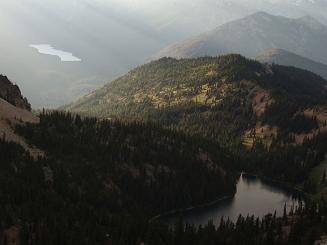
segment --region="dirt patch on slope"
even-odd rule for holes
[[[318,124],[318,128],[314,129],[307,133],[297,134],[293,134],[295,141],[296,144],[303,144],[303,142],[307,139],[312,139],[318,135],[320,133],[327,133],[327,107],[321,106],[317,106],[319,107],[309,108],[305,110],[304,111],[304,115],[309,118],[316,118]]]
[[[24,123],[28,122],[29,123],[39,123],[39,119],[36,115],[29,111],[14,106],[2,99],[0,99],[0,136],[4,138],[8,141],[12,141],[19,144],[26,150],[30,153],[32,157],[36,158],[44,156],[44,152],[41,150],[27,144],[24,138],[20,136],[15,133],[12,127],[16,124]]]
[[[254,143],[259,140],[260,141],[267,147],[269,148],[271,146],[273,139],[277,137],[278,131],[278,127],[265,124],[263,126],[261,122],[258,122],[255,127],[255,128],[249,130],[245,132],[245,134],[243,138],[243,144],[246,148],[250,149],[252,148]]]
[[[252,107],[255,114],[259,117],[264,114],[266,110],[273,102],[274,101],[271,96],[269,92],[265,90],[261,89],[256,92],[254,97],[252,101]]]
[[[309,118],[313,118],[314,117],[316,118],[318,123],[319,123],[319,126],[324,126],[327,122],[327,106],[325,107],[322,106],[318,107],[306,109],[304,112],[304,115]]]

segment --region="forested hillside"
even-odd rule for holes
[[[325,223],[320,219],[325,211],[323,207],[318,211],[308,203],[291,216],[280,219],[273,215],[267,216],[261,221],[251,217],[240,217],[235,225],[226,219],[218,229],[210,225],[198,228],[180,223],[174,231],[157,221],[149,222],[150,217],[171,210],[200,205],[235,193],[235,187],[238,171],[246,171],[301,187],[308,193],[316,191],[307,175],[325,158],[327,141],[326,126],[326,81],[312,73],[295,68],[273,65],[264,65],[236,54],[220,57],[176,60],[167,58],[142,66],[66,108],[85,115],[57,112],[42,112],[36,123],[19,123],[10,125],[30,144],[44,151],[36,160],[19,145],[8,143],[3,136],[0,142],[0,241],[12,239],[23,244],[140,244],[144,241],[148,244],[214,244],[239,244],[240,240],[247,244],[298,244],[302,241],[306,244],[318,238]],[[86,113],[99,118],[85,117]],[[247,234],[257,234],[250,238]]]
[[[64,108],[74,112],[106,118],[117,118],[123,120],[153,121],[169,127],[174,127],[189,134],[210,139],[244,159],[244,149],[254,153],[242,166],[248,165],[252,168],[258,164],[257,170],[292,182],[303,181],[308,170],[322,158],[326,150],[323,146],[325,140],[327,113],[327,82],[320,77],[310,72],[295,68],[276,65],[265,65],[255,61],[249,60],[239,55],[229,55],[213,58],[209,57],[194,59],[178,59],[166,58],[141,66],[93,93]],[[312,155],[312,151],[316,152],[317,146],[322,152]],[[294,153],[299,152],[300,156]]]
[[[99,121],[94,118],[86,118],[82,119],[78,116],[54,112],[40,115],[40,125],[31,124],[26,127],[17,126],[18,131],[32,143],[46,151],[48,160],[54,164],[52,168],[58,168],[58,164],[65,164],[65,171],[60,173],[60,179],[67,179],[66,186],[77,185],[74,181],[79,181],[83,179],[83,183],[87,184],[85,192],[100,197],[98,201],[110,206],[110,201],[100,200],[109,196],[115,196],[117,200],[113,199],[113,206],[118,209],[133,211],[137,210],[147,214],[154,214],[177,208],[181,208],[200,204],[224,195],[233,193],[234,187],[234,179],[226,169],[231,168],[233,161],[219,147],[203,140],[189,137],[176,131],[171,131],[152,124],[145,124],[131,123],[126,125],[118,122]],[[133,205],[126,200],[133,201]],[[83,193],[83,187],[79,187]]]
[[[323,199],[318,213],[315,204],[306,203],[305,207],[301,206],[280,218],[271,213],[261,220],[254,217],[240,217],[235,224],[223,218],[219,227],[214,227],[211,223],[203,227],[198,227],[177,223],[174,229],[155,220],[148,220],[155,214],[172,209],[195,205],[234,193],[236,176],[230,171],[237,165],[217,144],[189,136],[173,130],[164,129],[157,125],[134,123],[125,124],[117,122],[101,121],[94,118],[85,118],[57,112],[40,114],[40,124],[17,125],[16,131],[26,137],[29,141],[47,152],[46,158],[33,159],[18,145],[0,140],[0,242],[14,241],[14,244],[61,244],[65,245],[84,244],[124,245],[147,244],[151,245],[164,244],[171,245],[190,244],[199,245],[227,244],[308,244],[319,238],[326,223],[321,217],[326,213]]]
[[[202,140],[189,137],[181,133],[164,129],[152,124],[140,124],[136,123],[124,124],[117,122],[99,121],[94,118],[82,118],[68,114],[54,112],[41,114],[39,124],[18,125],[16,130],[29,141],[46,152],[46,157],[34,161],[21,147],[12,143],[8,143],[1,139],[0,144],[0,182],[1,187],[0,198],[0,231],[14,226],[19,227],[22,237],[22,244],[31,244],[27,242],[32,239],[32,244],[91,244],[104,244],[105,235],[114,231],[111,222],[126,217],[127,227],[129,218],[137,222],[146,221],[153,216],[170,210],[199,205],[226,196],[234,195],[236,176],[230,172],[233,161],[218,146]]]
[[[60,114],[42,115],[40,127],[19,128],[18,130],[35,141],[47,139],[42,145],[49,149],[49,157],[35,161],[18,145],[0,140],[0,243],[5,245],[9,244],[34,245],[76,245],[92,244],[107,245],[135,245],[144,244],[155,245],[162,244],[168,245],[195,244],[212,245],[217,244],[236,245],[241,243],[245,245],[262,244],[310,244],[319,238],[327,221],[321,218],[327,211],[322,205],[318,213],[315,205],[307,204],[291,211],[290,216],[285,212],[283,218],[278,218],[273,214],[268,215],[261,220],[254,217],[240,217],[235,224],[223,218],[219,227],[215,227],[210,223],[204,227],[196,227],[179,222],[173,229],[157,221],[148,221],[149,216],[145,214],[164,207],[165,203],[176,200],[183,202],[186,192],[165,191],[168,187],[178,183],[186,188],[190,182],[197,184],[197,179],[189,179],[190,167],[196,173],[206,191],[216,191],[214,185],[219,185],[226,192],[232,191],[233,184],[222,181],[232,181],[232,176],[223,178],[213,172],[209,173],[203,163],[195,164],[200,160],[192,160],[193,153],[187,151],[189,164],[176,162],[176,166],[164,165],[166,173],[160,172],[159,167],[162,159],[145,154],[137,161],[121,166],[125,161],[133,159],[130,150],[120,151],[127,144],[132,147],[135,130],[144,129],[145,126],[137,125],[127,127],[117,123],[98,126],[102,134],[94,136],[87,134],[87,128],[91,129],[95,121],[91,119],[81,120],[77,117]],[[149,156],[153,161],[151,166],[157,170],[152,177],[147,177],[147,170],[143,169],[142,179],[132,175],[129,168],[134,168],[135,173],[142,166],[140,160],[148,161],[143,156]],[[170,141],[166,130],[154,134],[150,126],[146,126],[153,139],[141,137],[142,143],[157,141],[164,142]],[[66,136],[65,127],[86,132],[72,144]],[[160,154],[168,150],[163,146],[163,152],[157,151],[164,160],[169,160],[170,156]],[[185,167],[185,177],[181,177],[179,167]],[[109,135],[116,135],[115,139],[107,140]],[[117,154],[111,155],[111,148],[115,148]],[[93,146],[95,137],[101,140]],[[100,148],[100,152],[93,154],[96,147]],[[175,138],[177,144],[182,142],[179,138]],[[192,187],[199,191],[204,191],[199,187]],[[168,171],[176,171],[176,174],[169,174]],[[185,153],[174,153],[181,157]],[[157,202],[154,198],[159,198],[162,203]],[[188,192],[190,199],[194,193]],[[164,182],[168,179],[174,183]],[[157,187],[161,191],[154,192]],[[87,144],[90,150],[84,148]],[[127,140],[126,135],[132,137]],[[110,151],[104,153],[105,148]],[[152,151],[155,147],[147,149]]]
[[[165,58],[140,67],[91,94],[64,108],[75,112],[107,118],[133,119],[157,121],[165,125],[173,125],[193,134],[209,137],[224,145],[244,142],[252,145],[253,141],[259,139],[270,145],[273,138],[279,133],[291,135],[297,143],[302,143],[305,137],[309,138],[317,132],[326,130],[327,110],[326,106],[327,96],[326,81],[310,72],[294,68],[275,65],[264,65],[237,55],[229,55],[215,58],[184,59],[180,60]]]

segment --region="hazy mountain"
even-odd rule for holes
[[[327,65],[317,62],[284,50],[280,49],[271,49],[265,51],[257,56],[256,59],[257,60],[263,63],[277,64],[281,65],[298,67],[299,68],[311,71],[321,76],[325,79],[327,79]]]
[[[79,1],[57,1],[49,0],[43,1],[33,0],[23,1],[19,0],[9,1],[5,0],[0,2],[1,39],[0,48],[2,55],[0,59],[1,70],[18,83],[26,96],[30,98],[33,107],[54,107],[65,103],[96,88],[109,78],[112,79],[125,72],[137,64],[144,61],[151,53],[156,52],[165,42],[157,33],[138,17],[137,13],[125,13],[117,7],[94,3],[85,0]],[[61,62],[58,57],[39,54],[36,49],[28,46],[32,44],[49,44],[58,49],[69,52],[81,59],[81,62]]]
[[[280,16],[274,16],[261,11],[245,18],[230,22],[219,27],[209,32],[172,45],[159,52],[154,58],[165,57],[174,57],[178,58],[185,57],[198,57],[207,55],[212,56],[229,53],[239,53],[248,57],[254,58],[259,53],[271,48],[281,48],[301,55],[323,63],[327,63],[327,27],[314,19],[308,16],[296,19],[291,19]]]

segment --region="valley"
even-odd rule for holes
[[[106,85],[100,89],[61,109],[112,120],[151,122],[182,131],[195,137],[203,137],[223,147],[225,151],[236,159],[230,171],[246,170],[257,174],[265,179],[272,179],[273,183],[296,188],[304,193],[307,198],[315,193],[308,173],[326,157],[326,105],[327,99],[326,80],[308,71],[297,68],[257,62],[238,55],[225,55],[227,56],[183,59],[164,58],[136,68],[124,76]],[[261,211],[263,200],[258,201],[259,197],[279,202],[273,209],[279,206],[278,215],[282,215],[284,204],[288,202],[287,195],[281,197],[284,201],[275,197],[274,184],[266,186],[259,181],[254,181],[253,197],[251,199],[251,190],[237,191],[235,197],[212,206],[187,211],[173,215],[164,216],[163,220],[172,225],[179,221],[180,215],[193,225],[205,224],[211,219],[215,219],[214,224],[219,225],[221,217],[230,213],[232,221],[238,222],[238,213],[249,202],[257,200],[259,210],[240,212],[245,216],[253,214],[264,218],[266,214],[274,211]],[[250,188],[251,184],[247,185],[242,179],[240,182],[244,188]],[[269,209],[269,203],[263,206]],[[237,198],[243,194],[243,199]],[[240,207],[234,209],[235,205]]]
[[[27,100],[18,108],[21,94],[16,92],[12,97],[6,94],[2,97],[12,102],[2,101],[11,113],[3,113],[4,122],[21,115],[22,122],[14,122],[6,126],[19,140],[12,138],[2,138],[0,142],[1,164],[0,179],[2,188],[0,220],[4,220],[5,233],[15,230],[23,237],[22,241],[33,240],[33,244],[44,244],[49,239],[55,243],[72,240],[81,244],[88,244],[89,238],[99,244],[134,244],[144,240],[154,244],[159,241],[169,244],[189,243],[184,233],[192,234],[194,241],[201,239],[197,223],[183,224],[177,219],[170,224],[176,223],[180,230],[172,230],[159,220],[152,220],[154,216],[175,210],[199,206],[227,196],[233,196],[230,214],[219,207],[214,213],[205,213],[215,206],[205,208],[202,218],[192,215],[184,221],[197,217],[208,237],[220,235],[225,228],[230,233],[223,236],[224,244],[232,244],[249,232],[243,229],[245,225],[254,232],[258,241],[267,241],[266,232],[272,232],[276,243],[285,242],[283,235],[291,238],[289,244],[298,244],[298,237],[307,236],[311,228],[303,227],[302,236],[291,237],[292,232],[303,222],[314,222],[313,230],[322,225],[317,221],[308,221],[321,214],[313,212],[314,204],[308,199],[305,206],[300,205],[282,212],[285,203],[293,202],[286,193],[274,190],[275,184],[267,185],[255,180],[253,186],[243,178],[237,183],[240,169],[293,186],[299,186],[306,194],[315,195],[315,190],[308,174],[322,162],[326,153],[325,113],[326,81],[313,73],[295,68],[263,64],[238,55],[229,55],[221,57],[176,60],[167,58],[142,66],[64,109],[75,113],[43,110],[37,116],[30,113]],[[267,201],[265,208],[257,210],[241,209],[252,195],[259,195]],[[298,142],[295,136],[313,132],[310,137]],[[251,130],[259,125],[267,125],[256,133]],[[263,215],[277,208],[278,215]],[[276,130],[273,135],[264,134],[264,130]],[[263,230],[257,231],[259,224],[267,224]],[[23,115],[31,115],[33,120],[24,119]],[[277,230],[277,226],[286,228],[287,232]],[[216,217],[215,226],[208,220]],[[14,87],[7,79],[5,86]],[[253,244],[254,239],[247,239],[247,244]],[[219,219],[225,215],[230,215],[230,219]],[[40,149],[38,155],[33,155],[36,151],[30,149]],[[259,220],[246,214],[260,216]],[[238,216],[238,211],[245,216]]]
[[[0,71],[7,75],[0,75],[0,245],[305,245],[324,245],[327,241],[327,32],[324,0],[224,0],[166,1],[132,0],[4,0],[0,2],[1,43]]]

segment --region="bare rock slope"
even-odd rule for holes
[[[13,84],[6,76],[0,75],[0,98],[4,99],[5,100],[11,104],[18,107],[19,108],[25,109],[29,111],[31,110],[31,106],[27,100],[27,99],[23,97],[20,90],[18,86]]]
[[[15,142],[21,145],[26,151],[30,152],[31,156],[36,158],[45,154],[40,150],[27,144],[24,138],[16,134],[13,129],[14,125],[22,123],[39,123],[39,118],[35,114],[31,112],[31,107],[26,98],[23,97],[17,85],[13,85],[6,76],[0,76],[0,136],[6,140]]]

